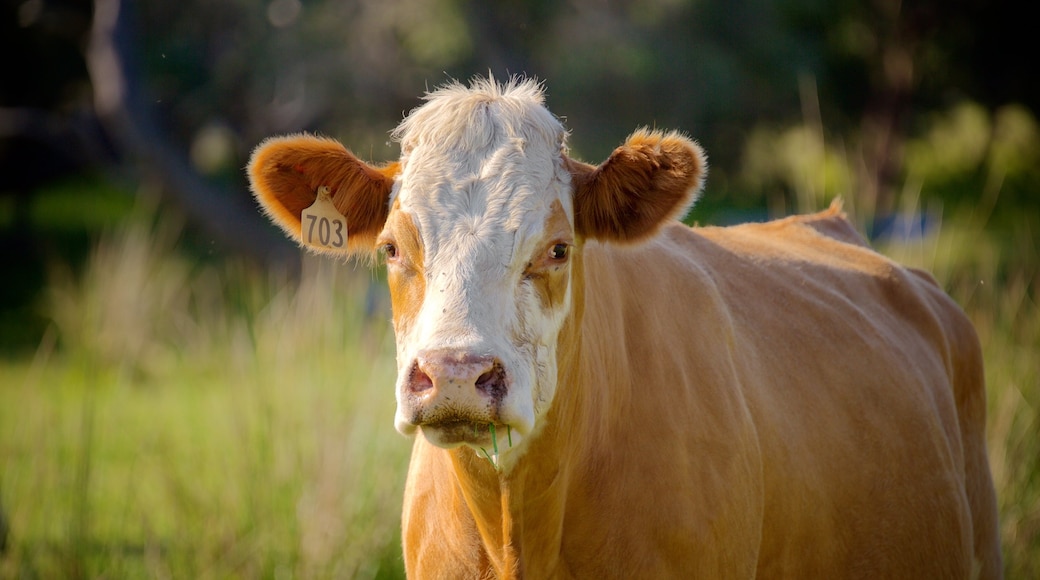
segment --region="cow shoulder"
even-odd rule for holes
[[[864,247],[869,247],[868,241],[854,228],[842,208],[843,204],[840,199],[835,199],[827,210],[794,218],[800,223],[827,237],[843,242]]]

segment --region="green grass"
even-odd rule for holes
[[[270,279],[242,268],[194,268],[172,251],[174,236],[130,226],[101,244],[80,279],[56,273],[47,304],[55,323],[31,361],[7,361],[0,368],[0,500],[11,528],[6,555],[0,561],[0,577],[51,578],[402,577],[399,541],[399,512],[410,442],[393,431],[393,344],[386,313],[368,319],[362,307],[369,285],[368,274],[325,261],[310,262],[300,284]]]
[[[138,219],[101,241],[81,275],[54,269],[44,306],[52,322],[34,357],[0,362],[0,501],[10,526],[7,552],[0,559],[1,578],[162,578],[401,577],[399,513],[410,442],[393,431],[393,340],[381,286],[377,282],[375,313],[364,312],[373,290],[367,269],[308,259],[302,280],[293,282],[231,264],[197,265],[177,253],[178,232],[142,228]],[[1040,306],[1036,225],[1026,215],[998,232],[968,216],[949,215],[933,237],[881,248],[901,261],[931,270],[976,323],[986,356],[990,406],[989,443],[1002,520],[1002,534],[1009,578],[1040,577]]]

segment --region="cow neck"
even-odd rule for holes
[[[474,519],[492,568],[498,578],[540,578],[565,576],[559,558],[563,536],[563,523],[567,497],[578,474],[576,463],[568,460],[582,438],[573,436],[581,430],[578,422],[584,419],[585,392],[581,377],[581,321],[584,310],[584,278],[581,258],[576,256],[572,264],[572,308],[561,330],[558,341],[557,360],[559,372],[557,390],[543,429],[531,440],[524,454],[508,472],[496,472],[486,459],[481,458],[468,448],[458,448],[449,452],[463,498]]]

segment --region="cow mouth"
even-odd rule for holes
[[[485,449],[490,453],[511,448],[515,438],[511,427],[507,424],[459,419],[420,424],[419,427],[430,442],[443,447],[451,447],[462,445]]]

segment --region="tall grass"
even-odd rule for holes
[[[6,554],[0,557],[0,577],[49,578],[402,577],[397,522],[410,443],[392,430],[393,347],[385,306],[366,312],[374,292],[368,271],[324,260],[308,260],[299,281],[252,271],[243,265],[191,263],[176,251],[179,230],[137,219],[102,240],[80,275],[56,270],[44,305],[54,324],[32,360],[0,362],[0,500],[11,530]],[[972,317],[981,338],[987,365],[990,458],[999,498],[1002,537],[1009,578],[1040,578],[1040,305],[1036,225],[1026,215],[998,237],[976,216],[939,214],[943,220],[927,236],[892,239],[880,249],[902,262],[929,270]]]
[[[152,577],[189,578],[260,577],[401,577],[398,520],[409,442],[393,432],[392,339],[386,314],[367,315],[364,306],[370,285],[368,275],[325,260],[307,261],[300,281],[259,274],[240,266],[195,266],[176,253],[177,229],[151,228],[139,219],[101,241],[80,277],[57,271],[45,305],[55,324],[32,361],[3,363],[0,367],[0,500],[10,522],[9,548],[0,562],[0,577]]]

